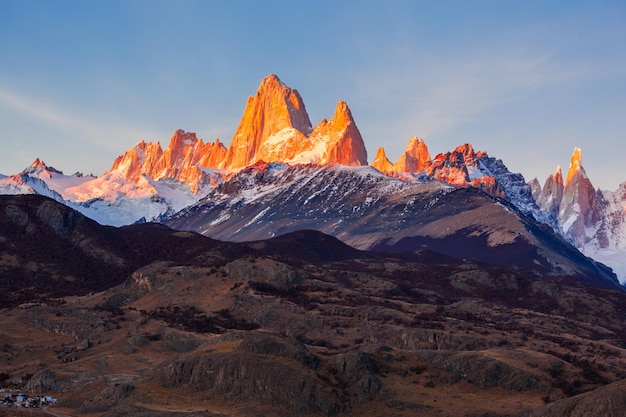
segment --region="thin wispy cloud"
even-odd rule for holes
[[[16,92],[0,86],[0,106],[19,113],[39,121],[44,122],[64,131],[73,131],[75,136],[80,136],[85,140],[104,148],[119,151],[119,145],[112,138],[139,138],[147,133],[145,130],[108,124],[104,122],[79,116],[71,111]]]

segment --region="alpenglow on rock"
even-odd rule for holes
[[[409,141],[404,151],[400,156],[394,165],[388,159],[383,148],[378,149],[376,156],[371,165],[382,173],[388,174],[401,173],[414,173],[424,171],[431,161],[430,153],[423,139],[413,136]]]
[[[280,81],[278,77],[272,74],[266,77],[261,83],[255,96],[249,98],[240,123],[224,160],[220,165],[221,168],[234,169],[245,167],[259,161],[324,165],[330,163],[340,163],[346,165],[367,165],[367,154],[363,140],[346,103],[342,100],[337,104],[334,116],[329,120],[324,119],[313,129],[304,104],[297,90],[293,90]]]
[[[259,161],[323,165],[334,163],[349,165],[367,165],[367,153],[363,140],[347,104],[341,99],[337,105],[333,117],[329,120],[324,119],[313,129],[303,101],[297,90],[291,89],[272,73],[262,81],[256,94],[248,99],[244,112],[236,132],[228,149],[217,138],[213,144],[197,138],[195,133],[176,130],[172,136],[168,146],[164,151],[159,143],[141,141],[115,160],[111,168],[106,174],[116,172],[122,175],[124,179],[137,183],[144,174],[154,180],[173,179],[189,185],[193,192],[198,192],[201,184],[207,180],[203,168],[233,170],[251,165]]]
[[[174,132],[166,149],[162,149],[160,143],[148,143],[141,141],[115,160],[110,170],[105,175],[112,172],[120,172],[126,180],[137,183],[143,174],[155,180],[168,179],[175,179],[190,186],[193,191],[197,192],[199,185],[203,179],[203,173],[200,167],[216,167],[223,159],[226,153],[226,148],[218,139],[213,143],[205,143],[196,137],[195,133],[179,130]]]

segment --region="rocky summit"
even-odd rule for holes
[[[214,143],[205,143],[197,138],[195,133],[189,133],[178,129],[171,137],[168,147],[163,151],[159,143],[152,143],[140,142],[115,160],[110,170],[105,175],[112,173],[120,173],[126,180],[137,183],[145,175],[155,180],[174,179],[189,185],[193,191],[197,192],[199,187],[203,182],[204,176],[201,167],[210,167],[217,166],[225,157],[227,150],[218,138]]]
[[[329,120],[324,119],[313,129],[304,104],[297,90],[293,90],[284,84],[274,75],[269,75],[261,83],[255,96],[249,98],[241,120],[224,160],[218,165],[222,168],[231,169],[244,167],[260,161],[326,165],[330,163],[339,163],[347,165],[367,165],[367,154],[363,140],[346,103],[342,99],[337,105],[333,117]]]

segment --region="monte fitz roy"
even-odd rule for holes
[[[583,169],[581,151],[575,148],[565,180],[560,168],[542,184],[536,179],[527,183],[521,174],[510,173],[503,162],[465,144],[449,152],[431,157],[424,139],[411,137],[404,152],[393,164],[380,148],[369,166],[366,147],[346,102],[339,101],[332,117],[313,126],[300,95],[272,74],[262,80],[256,95],[248,98],[242,118],[228,149],[218,140],[206,143],[194,134],[177,129],[164,150],[159,143],[141,141],[116,159],[103,176],[66,175],[38,159],[21,173],[0,178],[0,194],[40,194],[54,199],[105,225],[121,226],[141,222],[161,222],[175,229],[192,231],[221,240],[246,241],[268,238],[297,230],[314,229],[336,237],[355,248],[402,252],[427,248],[448,255],[491,263],[510,264],[557,274],[589,268],[600,268],[603,274],[610,273],[583,256],[553,256],[556,247],[572,245],[587,256],[611,267],[621,281],[626,280],[626,182],[615,192],[596,190]],[[548,236],[543,225],[549,226],[555,236]]]
[[[592,415],[623,417],[626,406],[626,292],[623,285],[626,183],[615,192],[595,190],[583,167],[581,151],[576,148],[566,175],[559,169],[543,184],[509,171],[504,162],[466,144],[432,157],[424,140],[413,136],[396,162],[390,161],[381,147],[371,161],[347,102],[339,101],[331,118],[312,125],[299,93],[270,74],[248,101],[230,146],[201,140],[193,133],[175,130],[167,147],[143,140],[117,158],[104,176],[67,175],[38,159],[21,173],[0,177],[0,417],[14,416],[14,406],[55,398],[54,415],[114,417],[281,417],[285,416],[464,417],[574,417]]]

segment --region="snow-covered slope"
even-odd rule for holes
[[[37,194],[47,196],[71,207],[103,225],[121,226],[146,221],[157,221],[180,210],[189,205],[194,203],[212,187],[222,182],[223,173],[216,170],[203,169],[204,175],[207,180],[200,193],[193,193],[187,184],[171,179],[155,180],[143,175],[136,181],[127,180],[123,172],[117,171],[110,172],[100,177],[84,176],[77,174],[68,176],[37,159],[21,173],[0,179],[0,194]]]
[[[499,188],[504,194],[504,198],[520,210],[524,214],[530,216],[540,223],[549,225],[559,236],[563,234],[558,224],[552,216],[540,209],[533,197],[530,185],[526,183],[525,179],[521,173],[511,173],[502,160],[490,157],[485,152],[478,160],[477,168],[483,175],[493,177]]]
[[[209,193],[205,198],[164,221],[166,225],[181,230],[191,230],[216,239],[240,241],[260,240],[299,230],[312,229],[334,236],[356,248],[395,251],[403,251],[428,249],[456,257],[512,266],[543,274],[559,274],[600,276],[614,284],[614,278],[559,237],[503,200],[492,197],[474,187],[456,188],[437,180],[410,182],[387,176],[370,167],[349,167],[342,165],[312,166],[293,166],[260,163],[245,169]]]
[[[61,172],[51,167],[49,168],[41,161],[37,159],[28,167],[23,172],[0,179],[0,194],[7,194],[11,195],[24,194],[37,194],[52,198],[60,202],[65,202],[62,193],[65,185],[73,185],[81,182],[84,178],[77,175],[73,176],[66,176]]]
[[[626,183],[622,183],[615,192],[596,190],[599,209],[596,214],[598,219],[585,229],[585,240],[580,248],[582,252],[591,257],[612,267],[622,283],[626,283]]]

